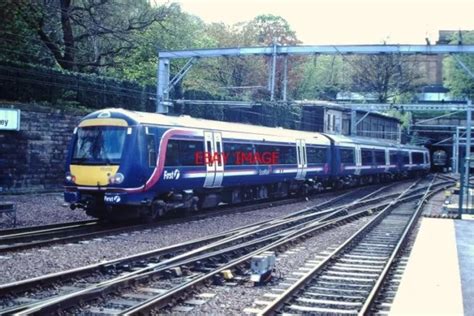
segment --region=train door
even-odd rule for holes
[[[361,157],[361,149],[359,145],[356,145],[355,148],[355,162],[356,168],[354,174],[356,175],[360,175],[361,173],[362,162]]]
[[[296,143],[297,168],[297,172],[296,179],[304,179],[306,175],[307,169],[307,162],[306,147],[305,140],[297,140]]]
[[[222,134],[218,132],[204,131],[204,149],[207,156],[206,171],[206,175],[204,183],[204,187],[220,187],[222,184],[224,168],[223,150],[222,141]]]
[[[408,155],[409,155],[409,163],[408,168],[410,171],[413,167],[413,153],[411,150]]]
[[[218,187],[222,186],[222,184],[224,173],[224,160],[223,151],[222,136],[220,132],[214,132],[213,135],[215,148],[218,155],[218,160],[216,161],[215,172],[214,187]]]

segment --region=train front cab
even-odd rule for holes
[[[148,198],[147,194],[142,192],[144,180],[150,177],[156,164],[157,155],[155,143],[156,138],[148,133],[148,128],[138,125],[127,117],[104,112],[94,112],[83,119],[75,130],[69,149],[66,165],[65,189],[64,196],[66,202],[70,203],[72,209],[81,208],[85,210],[87,214],[99,218],[120,218],[135,217],[142,212],[146,212],[145,208],[141,207]]]

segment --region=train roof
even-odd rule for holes
[[[329,137],[334,141],[336,145],[344,146],[345,145],[361,145],[372,146],[376,147],[381,145],[385,147],[389,146],[394,148],[401,149],[424,150],[426,149],[422,146],[418,146],[407,144],[401,144],[397,142],[392,140],[371,138],[358,136],[354,136],[334,135],[330,134]]]
[[[264,135],[269,141],[273,137],[281,138],[287,140],[298,138],[322,145],[329,145],[331,139],[338,145],[343,146],[344,144],[351,145],[364,145],[374,147],[381,146],[385,147],[389,146],[394,148],[405,149],[415,149],[420,150],[426,148],[412,145],[403,145],[391,140],[379,139],[363,137],[350,137],[342,135],[325,134],[317,132],[310,132],[286,129],[279,127],[275,128],[248,124],[227,122],[195,118],[188,116],[171,116],[155,113],[131,111],[120,108],[111,108],[97,111],[85,116],[82,121],[100,118],[118,118],[127,121],[128,125],[146,124],[170,127],[178,127],[205,130],[210,130],[226,132],[231,136],[239,134],[242,135],[253,135],[252,138],[259,138]]]
[[[257,136],[279,137],[287,139],[301,138],[307,140],[313,140],[319,144],[324,145],[329,145],[330,141],[324,134],[316,132],[309,132],[286,129],[278,127],[269,127],[254,125],[210,120],[195,118],[188,116],[171,116],[155,113],[132,111],[119,108],[112,108],[94,112],[86,116],[83,120],[108,117],[113,118],[121,118],[126,120],[129,125],[144,124],[156,125],[170,127],[179,127],[206,130],[211,130],[225,132],[232,134],[238,133],[245,134],[251,134]]]

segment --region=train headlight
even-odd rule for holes
[[[116,173],[116,174],[110,177],[109,178],[109,183],[112,184],[121,184],[124,180],[124,175],[121,173]]]
[[[73,175],[69,173],[66,173],[66,178],[65,176],[66,181],[71,183],[75,183],[76,179],[77,178]]]

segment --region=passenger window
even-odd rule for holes
[[[188,166],[203,165],[204,154],[203,143],[202,141],[186,140],[179,140],[173,139],[168,141],[165,162],[165,166]],[[196,159],[200,155],[200,159]]]
[[[152,135],[146,135],[147,144],[148,160],[149,167],[155,168],[154,167],[156,166],[157,158],[156,150],[155,139],[154,135],[150,134]]]
[[[275,151],[279,151],[279,163],[282,164],[296,164],[297,162],[297,156],[296,147],[284,146],[277,146],[279,147],[275,147]]]
[[[419,152],[413,152],[412,155],[412,160],[414,164],[423,164],[423,153]]]
[[[236,156],[240,150],[239,145],[239,144],[234,143],[230,143],[226,142],[225,144],[224,142],[224,151],[228,156],[226,164],[229,165],[235,165],[236,163]]]
[[[352,149],[342,149],[340,150],[341,158],[341,163],[348,164],[353,164],[355,163],[354,154],[354,150]]]
[[[217,149],[218,155],[217,159],[218,165],[218,166],[222,166],[222,148],[220,140],[219,142],[216,142]]]
[[[211,141],[208,141],[206,142],[207,146],[207,150],[206,154],[209,155],[213,155],[214,153],[212,151],[212,146]],[[209,167],[213,166],[213,162],[212,159],[209,159],[208,164]]]
[[[361,151],[362,165],[369,165],[373,164],[373,157],[372,152],[371,150],[363,149]]]
[[[403,160],[403,164],[410,164],[409,152],[405,152],[407,151],[403,152],[402,151]]]
[[[254,154],[253,148],[251,144],[233,143],[226,142],[223,146],[224,148],[224,152],[227,157],[226,165],[253,165],[253,152]]]
[[[179,151],[179,145],[178,141],[174,140],[170,140],[167,145],[167,149],[165,162],[165,166],[181,166]]]
[[[389,155],[390,163],[391,165],[395,165],[397,162],[397,152],[395,151],[389,151]]]
[[[321,164],[326,162],[327,150],[326,148],[316,147],[306,147],[308,164],[309,163],[314,163]]]
[[[386,164],[385,159],[385,153],[384,151],[376,150],[378,151],[374,151],[375,155],[375,161],[377,165],[384,165]]]

